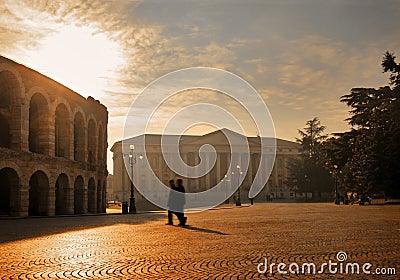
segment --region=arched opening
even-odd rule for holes
[[[85,205],[84,200],[85,202],[84,182],[82,176],[78,176],[75,180],[74,187],[74,214],[84,214],[85,212],[85,208],[84,210]]]
[[[11,148],[11,141],[10,128],[8,120],[1,114],[0,115],[0,147],[9,148]]]
[[[31,177],[29,183],[30,188],[29,189],[29,206],[28,211],[29,215],[34,216],[40,216],[47,215],[48,211],[48,207],[49,185],[49,181],[47,175],[41,171],[36,171]]]
[[[9,109],[12,105],[12,97],[11,92],[12,94],[12,86],[10,82],[11,82],[13,74],[8,71],[4,71],[0,72],[0,108],[3,109]]]
[[[67,174],[61,173],[57,179],[55,187],[56,196],[55,207],[55,214],[57,215],[68,214],[68,200],[69,184]]]
[[[74,121],[74,160],[77,161],[81,162],[85,162],[85,127],[84,120],[82,115],[79,111],[75,116]]]
[[[69,158],[70,150],[70,116],[66,106],[63,104],[59,104],[56,109],[55,116],[55,156]]]
[[[88,127],[88,135],[87,139],[88,139],[87,147],[88,153],[88,163],[90,171],[95,169],[96,159],[96,127],[95,123],[93,119],[92,118],[89,122]]]
[[[100,213],[102,212],[102,205],[103,201],[102,192],[102,187],[101,182],[102,181],[98,180],[97,189],[97,212]]]
[[[88,212],[91,213],[95,213],[96,211],[96,191],[95,180],[92,178],[90,178],[88,184]]]
[[[104,142],[103,129],[101,125],[99,126],[98,137],[98,161],[101,162],[103,161],[104,156],[104,152],[103,150],[104,146]]]
[[[49,139],[48,116],[48,106],[45,98],[39,92],[33,95],[30,101],[29,114],[29,149],[31,152],[45,154],[49,145]]]
[[[19,82],[16,76],[12,72],[8,71],[0,71],[0,147],[11,148],[19,150],[20,146],[21,139],[19,139],[21,135],[21,129],[20,125],[21,119],[21,105],[18,101],[20,97]]]
[[[14,169],[10,168],[4,168],[0,170],[0,215],[8,215],[17,214],[19,209],[19,191],[20,181],[19,177],[17,173]]]

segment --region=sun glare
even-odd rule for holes
[[[27,62],[35,69],[78,92],[84,96],[92,96],[99,99],[104,95],[104,90],[107,86],[109,80],[117,77],[117,71],[123,64],[122,50],[118,43],[108,38],[107,35],[89,27],[83,27],[72,25],[64,26],[47,37],[40,43],[39,47],[28,52]]]

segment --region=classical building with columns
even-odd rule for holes
[[[221,181],[225,184],[230,184],[231,180],[237,180],[237,174],[240,170],[227,171],[231,160],[234,167],[242,165],[247,161],[244,154],[236,153],[231,154],[229,142],[225,136],[229,134],[246,139],[250,150],[249,166],[246,174],[241,174],[244,179],[240,188],[242,201],[248,201],[248,192],[257,172],[260,162],[261,146],[259,137],[247,137],[224,128],[201,136],[185,135],[181,136],[179,142],[179,152],[184,162],[192,167],[200,163],[199,151],[201,147],[206,144],[212,145],[217,155],[215,165],[210,167],[210,172],[203,176],[195,179],[183,178],[187,192],[198,192],[211,188]],[[300,145],[294,142],[280,139],[276,139],[276,159],[269,179],[261,192],[254,200],[265,201],[269,198],[294,199],[296,194],[284,183],[288,175],[288,162],[291,158],[296,157],[300,154]],[[126,140],[136,146],[143,142],[144,138],[146,154],[153,172],[168,187],[168,179],[175,179],[180,177],[171,170],[166,164],[161,151],[161,135],[153,134],[145,134]],[[122,140],[112,146],[114,168],[113,185],[113,196],[108,199],[123,201],[129,200],[130,190],[130,179],[124,164],[124,159],[128,154],[122,152]],[[134,168],[135,183],[151,185],[155,183],[142,167],[140,160],[137,153]],[[136,191],[136,200],[140,202],[144,198]],[[204,158],[207,163],[208,155],[203,154]],[[272,147],[267,148],[267,153],[272,151]],[[144,150],[139,147],[134,150]],[[267,170],[265,166],[259,168]]]
[[[57,82],[25,66],[0,56],[0,215],[23,216],[79,214],[105,212],[106,201],[106,178],[108,174],[106,164],[108,113],[106,107],[92,97],[86,98]]]

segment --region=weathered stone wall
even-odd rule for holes
[[[104,105],[90,97],[86,99],[77,93],[47,77],[35,71],[1,56],[0,59],[0,193],[0,214],[6,214],[19,216],[34,215],[77,214],[92,212],[105,212],[106,200],[105,202],[107,169],[106,164],[108,111]]]

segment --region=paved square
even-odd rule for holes
[[[337,262],[336,255],[339,251],[347,253],[347,262],[357,262],[361,265],[369,261],[373,265],[370,271],[374,272],[376,268],[396,268],[397,275],[385,276],[370,275],[369,279],[399,279],[400,270],[398,266],[400,259],[400,206],[336,206],[332,204],[258,204],[248,207],[221,209],[187,215],[189,227],[166,226],[166,213],[149,213],[133,215],[122,215],[4,220],[0,220],[0,279],[88,279],[92,278],[125,279],[264,279],[268,278],[285,279],[315,279],[364,279],[368,277],[362,274],[359,276],[329,273],[310,275],[279,274],[274,266],[274,274],[261,274],[257,272],[257,265],[267,259],[267,263],[296,263],[300,265],[312,262],[319,265],[330,260]]]

